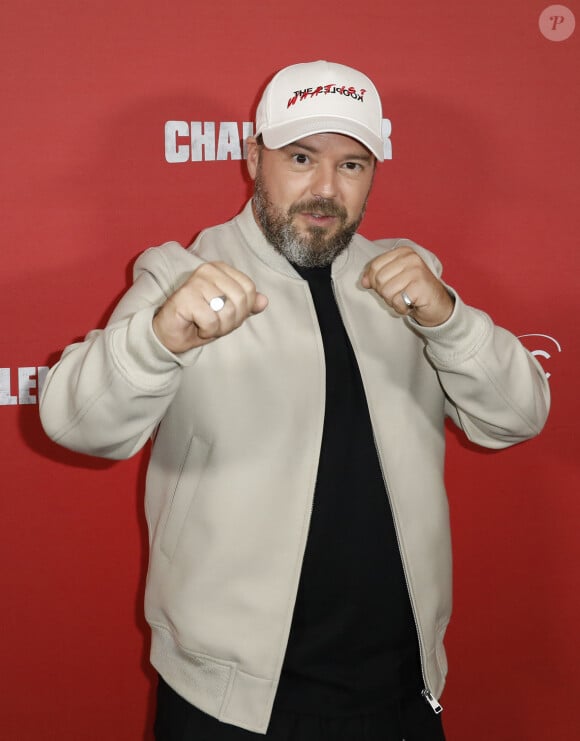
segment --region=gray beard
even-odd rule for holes
[[[272,204],[259,171],[256,178],[253,201],[256,217],[269,243],[290,262],[301,267],[323,267],[331,264],[337,256],[348,247],[364,215],[364,206],[358,219],[348,223],[346,210],[327,199],[314,199],[294,204],[286,213],[280,211]],[[326,229],[319,227],[310,227],[307,235],[300,235],[292,223],[293,214],[305,211],[314,211],[326,215],[339,217],[341,222],[339,230],[328,238]]]

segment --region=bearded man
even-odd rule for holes
[[[443,639],[451,611],[451,558],[447,501],[443,482],[445,418],[450,417],[473,442],[492,448],[506,447],[537,435],[545,421],[550,400],[544,372],[513,335],[494,325],[488,315],[463,303],[457,292],[441,281],[441,264],[432,254],[406,239],[368,241],[357,232],[378,165],[384,158],[381,101],[372,80],[355,69],[323,61],[294,65],[277,72],[266,89],[257,110],[256,135],[248,140],[248,171],[255,184],[254,196],[237,218],[203,232],[187,250],[173,242],[148,250],[136,262],[134,284],[120,302],[106,328],[67,348],[44,384],[41,418],[50,437],[71,449],[111,458],[129,458],[153,437],[145,503],[150,533],[150,561],[146,593],[146,616],[152,630],[151,660],[159,675],[156,738],[160,741],[217,741],[266,737],[278,741],[371,741],[443,739],[439,700],[447,673]]]

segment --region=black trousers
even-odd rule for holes
[[[197,709],[182,698],[169,687],[163,679],[159,678],[155,732],[155,741],[260,741],[264,739],[271,741],[445,741],[440,715],[436,715],[422,697],[409,698],[385,707],[382,711],[370,714],[342,718],[295,714],[275,709],[266,735],[251,732],[229,724],[223,723]]]

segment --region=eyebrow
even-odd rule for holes
[[[321,150],[318,148],[310,145],[304,144],[300,139],[283,147],[286,150],[293,147],[297,147],[305,150],[310,153],[319,154]],[[373,156],[369,153],[357,153],[355,154],[348,154],[340,158],[343,160],[360,160],[366,162],[370,162]]]

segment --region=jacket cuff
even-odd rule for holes
[[[489,316],[482,311],[466,305],[462,301],[455,291],[448,287],[449,291],[456,301],[452,314],[443,324],[433,327],[425,327],[411,319],[407,320],[412,324],[414,330],[425,340],[427,353],[432,362],[438,367],[452,366],[469,359],[475,355],[492,330],[493,325]]]
[[[150,306],[135,313],[128,321],[109,328],[109,344],[113,360],[118,370],[133,387],[146,390],[166,388],[176,381],[181,368],[193,365],[199,356],[202,348],[195,348],[179,355],[174,354],[163,345],[153,330],[152,322],[157,306]]]

